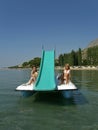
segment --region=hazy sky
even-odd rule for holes
[[[77,50],[79,48],[85,48],[89,43],[91,41],[97,38],[98,38],[98,0],[0,0],[0,67],[5,67],[19,64],[25,61],[31,60],[32,58],[37,56],[41,56],[42,46],[43,45],[46,50],[49,49],[54,49],[56,45],[56,54],[58,55],[61,53],[65,53],[70,52],[73,48],[73,50]]]

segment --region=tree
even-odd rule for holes
[[[81,48],[79,48],[78,53],[78,65],[81,66],[82,64],[82,57]]]
[[[61,54],[58,59],[59,59],[59,65],[62,66],[64,65],[64,58],[62,54]]]
[[[94,47],[88,48],[87,51],[87,59],[88,65],[98,65],[98,46],[96,46]]]
[[[39,67],[40,65],[41,58],[37,57],[35,58],[34,59],[29,61],[30,67],[34,66],[32,65]]]
[[[28,62],[24,62],[22,65],[22,67],[26,67],[30,64]]]
[[[73,49],[70,54],[70,62],[69,60],[70,65],[74,66],[75,64],[75,53]]]
[[[59,66],[59,62],[58,59],[55,59],[55,66]]]

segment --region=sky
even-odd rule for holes
[[[15,65],[20,64],[26,61],[28,61],[35,57],[41,57],[42,51],[42,47],[43,45],[45,50],[51,50],[56,48],[56,57],[57,57],[62,53],[68,53],[72,51],[70,50],[75,50],[75,52],[79,48],[83,49],[84,48],[93,40],[95,40],[98,36],[98,0],[0,0],[0,67],[6,67]]]

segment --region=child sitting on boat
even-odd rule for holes
[[[62,74],[58,77],[58,80],[60,80],[60,84],[68,84],[70,80],[71,75],[70,72],[70,65],[69,64],[65,64],[64,70]]]
[[[31,77],[27,84],[28,85],[30,85],[35,82],[38,75],[37,68],[34,66],[33,65],[31,73]]]
[[[64,83],[67,84],[69,83],[71,77],[70,70],[70,65],[68,64],[66,64],[64,68],[64,73],[63,71],[64,75]]]

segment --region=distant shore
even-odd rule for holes
[[[98,70],[98,66],[71,66],[70,69],[73,70]],[[6,67],[4,68],[0,68],[0,70],[11,70],[18,69],[16,70],[28,69],[32,69],[30,68],[21,68],[19,67],[15,68],[17,67],[13,68]],[[65,67],[58,66],[54,68],[57,70],[63,70],[64,68]],[[38,67],[38,69],[39,69],[39,68]]]
[[[22,68],[16,67],[18,68],[14,67],[16,68],[12,67],[14,68],[4,67],[6,68],[0,68],[0,70],[17,70],[28,69],[32,69],[30,68]]]
[[[97,67],[93,66],[76,66],[72,67],[71,65],[70,69],[73,70],[98,70],[98,65]],[[59,70],[63,70],[65,68],[63,67],[62,67],[58,66],[60,67],[55,67],[55,69]]]

